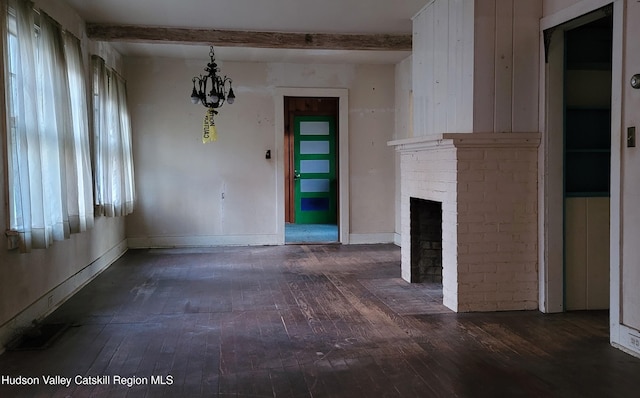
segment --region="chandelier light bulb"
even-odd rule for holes
[[[230,85],[229,93],[227,98],[227,102],[230,104],[233,104],[235,100],[235,95]]]
[[[193,104],[197,104],[200,102],[200,98],[196,89],[195,84],[196,79],[194,77],[193,82],[193,87],[191,95],[191,97],[190,97]]]

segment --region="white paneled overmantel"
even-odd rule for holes
[[[428,135],[446,133],[495,132],[517,132],[538,131],[538,96],[539,22],[542,12],[542,0],[503,0],[499,2],[482,0],[435,0],[429,2],[413,19],[413,44],[412,67],[413,95],[413,130]]]

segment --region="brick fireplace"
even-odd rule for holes
[[[458,312],[534,309],[538,307],[537,234],[537,149],[539,142],[539,133],[472,133],[468,134],[443,134],[390,142],[400,153],[402,278],[415,283],[423,277],[417,272],[413,253],[421,253],[414,245],[431,246],[415,242],[412,238],[411,206],[417,199],[438,204],[441,214],[441,251],[443,298],[444,305]]]

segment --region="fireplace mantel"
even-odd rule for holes
[[[460,148],[464,147],[485,148],[524,147],[538,147],[540,142],[540,133],[445,133],[420,136],[412,138],[390,141],[386,144],[393,147],[400,152],[405,152],[426,150],[430,150],[455,147]]]

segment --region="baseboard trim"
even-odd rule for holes
[[[616,324],[618,323],[612,325],[610,336],[610,342],[612,346],[626,353],[635,357],[640,358],[640,346],[638,345],[640,341],[640,331],[622,324]]]
[[[401,247],[402,245],[402,238],[401,234],[397,233],[394,233],[394,244],[397,246]]]
[[[177,248],[200,247],[227,246],[241,246],[280,245],[284,244],[282,236],[274,235],[224,235],[202,236],[178,236],[156,237],[148,237],[128,238],[128,247],[132,249],[157,248]]]
[[[58,308],[79,290],[90,282],[119,258],[127,251],[128,244],[126,239],[124,239],[101,256],[92,262],[60,284],[42,296],[29,306],[0,327],[0,354],[4,351],[6,346],[19,330],[32,326],[33,320],[42,320]]]
[[[283,236],[272,234],[274,235],[224,235],[202,236],[178,236],[156,237],[132,237],[128,238],[128,248],[133,249],[164,248],[216,247],[217,246],[265,246],[284,245]],[[381,244],[392,243],[399,245],[399,235],[394,233],[375,233],[371,234],[349,234],[349,244]]]
[[[394,233],[374,233],[372,234],[350,234],[349,239],[349,244],[379,244],[394,243]]]

